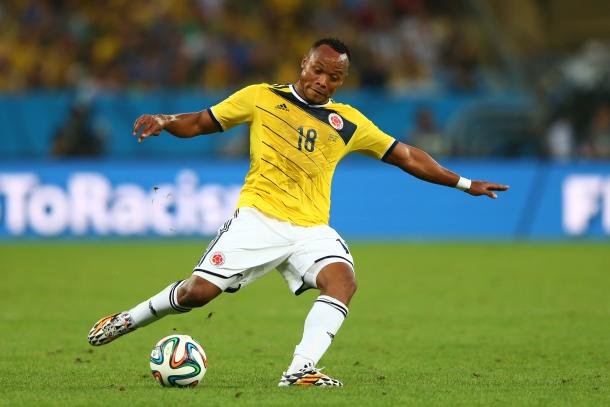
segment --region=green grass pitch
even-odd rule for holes
[[[89,347],[85,336],[95,320],[106,314],[127,309],[176,280],[187,275],[205,247],[205,242],[177,241],[150,242],[76,243],[5,243],[0,245],[0,344],[0,405],[50,405],[211,406],[324,405],[569,406],[610,405],[610,248],[607,243],[458,243],[353,243],[359,289],[350,307],[350,315],[320,365],[346,385],[341,389],[277,388],[277,382],[301,336],[303,320],[316,294],[313,290],[294,298],[276,272],[236,294],[226,294],[204,308],[185,315],[169,317],[100,348]],[[209,357],[208,372],[201,385],[194,389],[162,389],[149,374],[148,355],[156,340],[174,332],[190,334],[203,344]]]

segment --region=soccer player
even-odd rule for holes
[[[350,60],[349,49],[339,40],[326,38],[315,42],[301,63],[300,78],[292,85],[257,84],[243,88],[215,106],[195,113],[142,115],[135,122],[133,132],[139,141],[166,131],[177,137],[187,138],[226,130],[241,123],[250,125],[250,169],[246,177],[234,216],[222,226],[197,263],[190,278],[172,283],[165,289],[129,310],[100,319],[89,332],[88,339],[91,345],[102,345],[170,314],[183,313],[205,305],[223,292],[235,292],[274,269],[279,271],[294,294],[298,295],[310,288],[321,290],[305,320],[302,340],[295,348],[293,360],[279,380],[279,386],[299,385],[342,386],[341,382],[321,373],[316,365],[329,347],[348,313],[348,305],[356,290],[353,259],[346,243],[328,224],[332,175],[338,162],[350,152],[359,152],[393,165],[422,180],[459,189],[471,195],[496,198],[495,191],[506,191],[508,186],[482,181],[471,181],[443,168],[424,151],[399,142],[379,129],[355,108],[334,101],[331,97],[347,76]]]

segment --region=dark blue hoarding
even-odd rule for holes
[[[564,164],[535,161],[456,161],[443,163],[465,177],[508,183],[512,189],[495,200],[482,197],[475,198],[457,190],[422,182],[388,165],[374,160],[358,159],[339,164],[333,183],[331,225],[347,238],[380,239],[502,239],[531,238],[535,239],[610,238],[610,162],[589,162]],[[248,162],[201,162],[108,161],[6,162],[0,164],[0,239],[31,237],[210,236],[231,215],[248,167]]]

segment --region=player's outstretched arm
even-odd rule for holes
[[[203,110],[199,112],[170,115],[162,114],[145,114],[141,116],[135,121],[133,129],[133,135],[138,137],[138,143],[150,136],[158,136],[163,129],[177,137],[184,138],[188,138],[203,134],[213,133],[221,130],[211,116],[208,110]]]
[[[432,157],[422,150],[399,142],[394,148],[385,161],[400,168],[406,172],[420,179],[430,182],[451,187],[455,187],[463,190],[471,195],[476,196],[485,195],[491,198],[497,198],[495,191],[504,191],[508,190],[509,186],[483,181],[470,181],[441,166]]]

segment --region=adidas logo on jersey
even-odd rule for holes
[[[285,103],[283,103],[276,105],[275,108],[278,109],[286,111],[289,111],[289,109]]]

